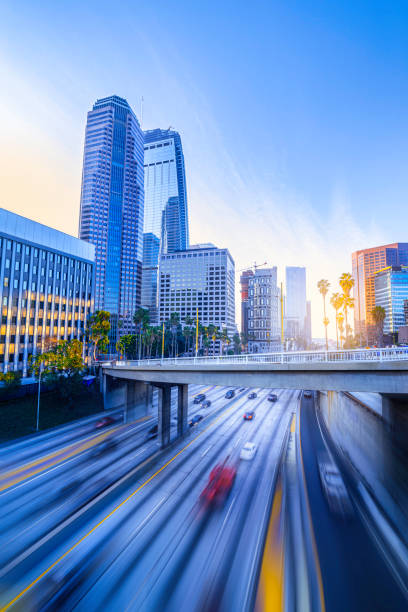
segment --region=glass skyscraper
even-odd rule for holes
[[[285,334],[287,338],[294,338],[305,335],[305,326],[307,310],[306,299],[306,268],[300,267],[288,266],[286,269],[286,298],[285,321]]]
[[[119,334],[134,332],[133,316],[141,302],[141,286],[143,247],[144,193],[143,134],[138,121],[127,101],[117,96],[97,100],[88,115],[85,137],[79,234],[81,238],[95,245],[96,251],[96,269],[95,308],[110,311],[111,317],[110,350],[114,350]]]
[[[157,321],[158,280],[158,269],[160,254],[186,250],[189,245],[188,217],[186,183],[183,151],[180,136],[176,131],[156,129],[144,132],[145,206],[144,231],[146,243],[150,245],[145,253],[143,261],[143,274],[142,305],[150,310],[151,321]],[[153,246],[153,236],[159,241],[159,251]],[[153,262],[152,254],[156,255]]]
[[[408,298],[408,266],[390,266],[377,272],[374,277],[375,295],[375,305],[383,307],[386,313],[386,317],[384,321],[384,333],[388,334],[398,332],[399,328],[405,325],[405,320],[404,303]]]

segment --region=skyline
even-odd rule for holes
[[[77,236],[83,144],[87,112],[96,98],[114,94],[125,97],[140,120],[140,97],[144,96],[143,129],[174,127],[181,135],[185,155],[192,243],[211,241],[219,247],[230,249],[238,271],[256,261],[278,266],[280,282],[286,265],[306,266],[308,274],[308,298],[312,299],[313,336],[322,338],[321,301],[315,282],[327,277],[333,286],[343,271],[351,271],[352,251],[406,239],[396,224],[406,226],[406,118],[402,111],[406,89],[406,44],[401,37],[404,7],[388,11],[379,4],[376,15],[366,15],[361,2],[352,8],[293,5],[292,10],[277,2],[270,11],[265,3],[256,3],[258,12],[238,3],[236,14],[228,10],[229,3],[212,10],[192,9],[181,3],[174,10],[161,3],[159,12],[142,3],[138,15],[126,4],[113,16],[107,4],[103,15],[110,15],[109,26],[93,14],[91,2],[81,9],[81,19],[77,19],[78,2],[65,9],[47,3],[35,8],[25,1],[16,9],[6,2],[2,24],[3,64],[8,86],[0,102],[2,114],[2,168],[0,206]],[[238,20],[248,24],[237,40],[235,35]],[[382,215],[385,201],[394,214]],[[105,37],[115,44],[104,47]],[[65,37],[57,36],[64,24]],[[330,336],[334,338],[334,325],[330,325]],[[211,37],[211,46],[203,45]]]

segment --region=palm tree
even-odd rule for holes
[[[337,315],[336,320],[337,326],[339,331],[340,347],[341,348],[343,347],[344,335],[343,337],[344,327],[344,315],[340,310]]]
[[[340,294],[336,292],[337,293],[333,293],[330,299],[331,304],[335,310],[336,331],[336,335],[337,349],[339,348],[338,327],[338,321],[337,319],[338,315],[338,311],[341,309],[342,305],[342,298]]]
[[[381,306],[375,306],[375,308],[371,311],[371,315],[375,324],[377,333],[377,338],[379,346],[382,346],[383,340],[383,333],[384,321],[386,317],[386,313],[385,309]]]
[[[173,312],[170,316],[170,324],[172,336],[172,356],[176,356],[176,342],[177,328],[179,324],[180,317],[178,312]]]
[[[327,328],[329,321],[326,315],[326,297],[330,285],[329,281],[325,279],[320,279],[322,280],[318,281],[317,286],[323,298],[324,316],[323,321],[325,328],[325,330],[326,352],[328,349],[328,345]]]
[[[351,330],[352,332],[350,325],[348,324],[348,320],[347,313],[348,315],[348,310],[354,307],[354,298],[350,297],[351,296],[344,293],[341,296],[342,305],[344,313],[345,319],[346,340],[347,342],[347,338],[351,335]]]
[[[138,329],[139,339],[139,360],[141,357],[142,341],[142,337],[143,331],[149,324],[150,320],[149,311],[141,307],[137,309],[134,315],[133,320],[136,325]]]
[[[343,292],[343,305],[345,317],[346,330],[348,323],[347,316],[347,312],[348,308],[353,307],[354,303],[354,299],[353,301],[353,305],[350,306],[350,300],[352,300],[350,297],[350,293],[355,283],[354,279],[350,273],[342,273],[339,279],[339,283],[341,288]]]

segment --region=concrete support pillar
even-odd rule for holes
[[[179,437],[184,435],[187,430],[188,410],[188,384],[177,384],[178,390],[178,400],[177,423],[177,434]]]
[[[158,428],[158,434],[161,446],[161,448],[164,448],[170,444],[170,427],[171,405],[171,385],[161,385],[159,393]]]
[[[147,383],[139,381],[128,380],[126,383],[126,395],[125,418],[125,422],[130,422],[147,415],[150,409],[152,397],[152,391],[151,386]]]

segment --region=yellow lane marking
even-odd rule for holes
[[[262,561],[260,576],[255,607],[257,611],[276,612],[283,610],[284,606],[283,585],[283,528],[282,505],[282,490],[281,477],[279,476],[273,502],[272,509]]]
[[[12,606],[22,597],[71,552],[78,546],[121,508],[124,504],[130,500],[179,456],[210,428],[216,424],[221,418],[233,410],[234,406],[232,406],[224,411],[210,424],[204,429],[160,468],[131,493],[127,497],[102,519],[74,544],[35,579],[9,602],[5,606],[0,609],[0,612],[4,612]]]
[[[296,414],[293,414],[291,422],[290,431],[291,433],[295,433],[296,427]]]
[[[323,584],[320,564],[317,549],[311,513],[306,479],[303,458],[300,421],[301,402],[299,402],[299,412],[298,416],[299,426],[299,432],[300,454],[303,478],[305,490],[306,504],[308,517],[308,521],[310,526],[313,554],[318,582],[320,601],[321,612],[325,612],[325,604]]]
[[[105,439],[106,437],[123,429],[123,424],[98,435],[94,434],[84,440],[70,444],[47,455],[40,457],[32,462],[0,475],[0,493],[18,483],[54,466],[60,462],[64,461],[96,445]],[[133,423],[141,422],[151,417],[143,417]],[[18,474],[18,477],[11,479]]]

